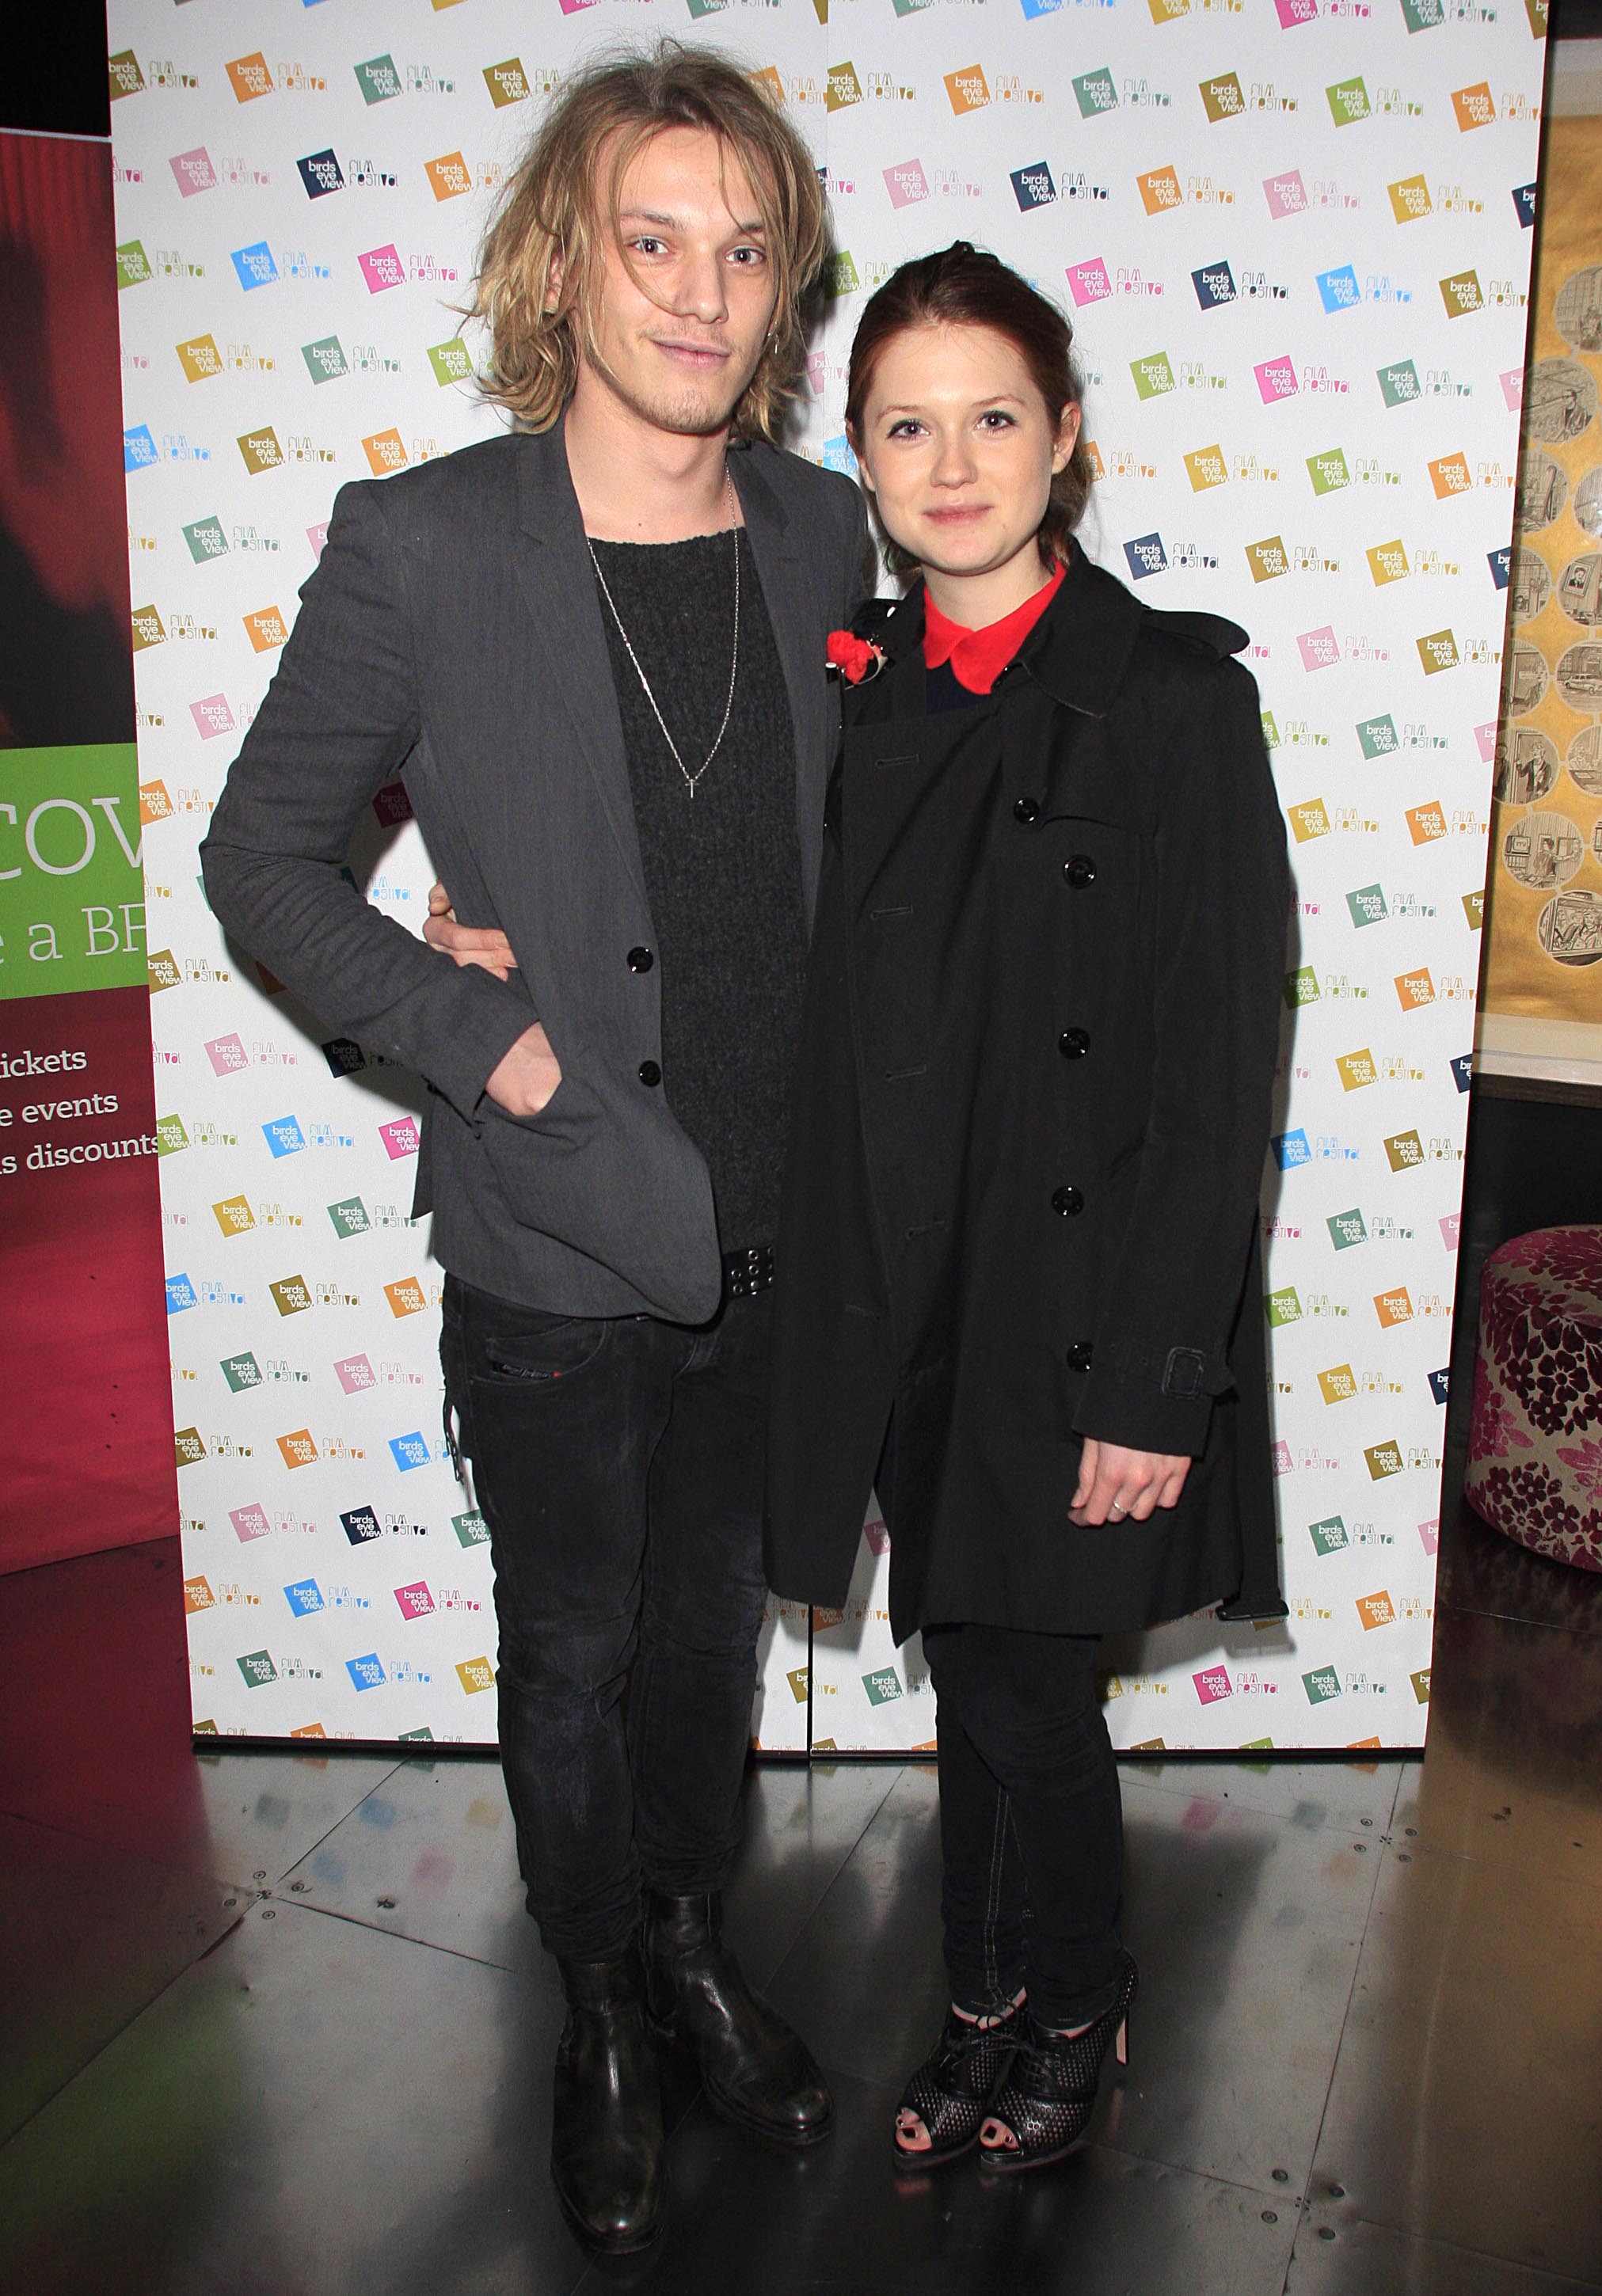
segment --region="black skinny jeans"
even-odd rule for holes
[[[448,1277],[441,1343],[448,1399],[490,1536],[499,1637],[497,1683],[501,1755],[529,1907],[550,1951],[586,1961],[621,1956],[638,1927],[641,1886],[686,1896],[721,1889],[739,1838],[739,1793],[748,1745],[764,1597],[761,1530],[771,1296],[731,1300],[710,1325],[689,1329],[644,1316],[595,1320],[558,1316],[505,1302]]]

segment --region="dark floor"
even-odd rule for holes
[[[743,2292],[1064,2292],[1128,2296],[1508,2296],[1602,2285],[1602,1582],[1540,1560],[1448,1513],[1428,1762],[1129,1764],[1130,1940],[1146,1972],[1127,2076],[1109,2079],[1089,2149],[1062,2167],[996,2186],[969,2163],[908,2185],[888,2158],[894,2093],[939,2018],[933,1778],[924,1766],[768,1767],[752,1776],[749,1835],[729,1923],[750,1968],[815,2043],[842,2106],[834,2143],[801,2159],[768,2152],[711,2119],[688,2078],[673,2075],[672,2222],[658,2252],[628,2268],[589,2264],[563,2226],[547,2181],[548,2069],[560,2005],[520,1906],[499,1774],[487,1760],[191,1751],[176,1547],[129,1548],[4,1580],[0,1611],[0,2284],[35,2296],[226,2291],[233,2296],[545,2296],[615,2281],[698,2296]]]

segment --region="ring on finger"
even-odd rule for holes
[[[1114,1499],[1110,1504],[1110,1512],[1118,1514],[1127,1513],[1129,1510],[1123,1503]]]

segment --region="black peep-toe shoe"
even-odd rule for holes
[[[1121,1956],[1116,2000],[1083,2032],[1071,2037],[1049,2032],[1026,2013],[1007,2077],[984,2117],[998,2120],[1017,2140],[1015,2146],[981,2146],[985,2166],[1002,2171],[1022,2170],[1059,2160],[1077,2147],[1094,2111],[1101,2068],[1109,2046],[1116,2041],[1119,2063],[1126,2065],[1129,2016],[1139,1978],[1132,1957]]]
[[[1024,2020],[1023,2010],[1015,2007],[1004,2019],[984,2026],[949,2013],[936,2048],[911,2076],[899,2103],[893,2148],[898,2168],[916,2172],[941,2165],[974,2147],[1003,2081]],[[901,2112],[915,2113],[922,2121],[931,2141],[926,2148],[913,2150],[900,2142],[899,2121]]]

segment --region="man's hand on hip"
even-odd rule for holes
[[[562,1080],[562,1070],[542,1025],[536,1022],[515,1041],[487,1080],[486,1092],[505,1111],[518,1118],[538,1115],[551,1100]]]
[[[442,882],[435,882],[428,896],[429,914],[423,929],[423,938],[430,947],[450,956],[459,965],[478,964],[505,980],[517,965],[507,938],[499,929],[478,929],[463,926],[456,921],[450,898]]]

